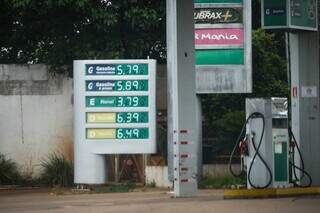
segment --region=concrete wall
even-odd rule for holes
[[[57,152],[62,152],[68,159],[73,159],[73,147],[72,140],[73,136],[72,85],[72,79],[67,78],[59,75],[53,76],[47,72],[47,68],[43,65],[32,65],[28,66],[12,65],[0,65],[0,152],[17,162],[22,172],[27,175],[35,176],[39,174],[41,160],[45,159],[50,153]]]
[[[72,92],[72,79],[59,75],[53,76],[47,71],[47,67],[43,65],[30,65],[26,66],[16,65],[0,65],[0,152],[10,158],[17,162],[22,173],[35,177],[39,174],[41,161],[45,159],[50,154],[54,152],[59,152],[65,155],[68,159],[73,160],[73,115]],[[172,185],[168,180],[168,171],[167,167],[155,166],[149,166],[145,168],[146,174],[146,182],[151,183],[155,180],[157,187],[167,187]],[[158,111],[166,110],[166,67],[159,65],[157,75],[157,101]],[[224,175],[229,171],[225,165],[204,165],[203,170],[203,176],[219,176]]]
[[[146,184],[150,184],[154,182],[155,183],[157,187],[172,187],[172,182],[169,181],[168,176],[168,167],[166,166],[147,166],[145,169],[146,180]],[[202,168],[203,173],[203,177],[208,177],[212,178],[221,177],[228,175],[230,175],[228,164],[205,164],[207,165],[203,165],[203,170]],[[235,164],[234,166],[233,164],[233,170],[234,168],[235,172],[239,172],[240,170],[240,166],[239,164]]]
[[[168,167],[166,166],[148,166],[145,168],[146,184],[150,184],[155,183],[156,185],[156,187],[172,187],[172,182],[169,181],[168,176]]]
[[[204,165],[203,166],[203,177],[214,177],[212,178],[219,177],[224,177],[222,176],[230,175],[229,167],[228,164],[206,164]],[[239,171],[240,173],[240,164],[235,164],[233,165],[232,166],[233,170],[238,173]]]
[[[40,163],[50,154],[54,152],[59,152],[64,154],[68,159],[73,160],[73,128],[72,79],[61,75],[52,76],[45,65],[10,65],[0,64],[0,153],[4,154],[18,163],[21,172],[27,175],[37,176],[40,171]],[[157,107],[159,112],[166,111],[166,65],[157,65]]]

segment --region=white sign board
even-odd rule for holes
[[[156,83],[156,60],[79,60],[74,62],[74,110],[75,114],[74,123],[75,133],[74,137],[75,145],[75,153],[79,150],[96,154],[116,154],[156,153],[156,97],[155,93]]]
[[[251,13],[251,0],[241,1],[243,0],[194,0],[195,44],[196,83],[197,94],[237,93],[252,93],[252,38]]]

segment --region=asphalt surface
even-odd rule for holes
[[[232,200],[223,200],[223,191],[219,190],[202,190],[196,198],[171,198],[171,195],[165,191],[138,192],[122,193],[94,194],[75,194],[62,192],[54,193],[50,190],[12,190],[0,192],[0,212],[14,213],[19,212],[35,213],[42,212],[63,213],[67,212],[84,213],[99,212],[126,213],[142,213],[146,212],[165,213],[192,213],[196,212],[207,213],[236,213],[273,213],[277,212],[286,213],[320,213],[320,196],[273,199]]]

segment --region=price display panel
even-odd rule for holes
[[[83,60],[74,62],[74,73],[75,111],[75,143],[94,153],[100,154],[145,153],[156,153],[156,110],[155,95],[156,60]]]
[[[105,112],[89,112],[87,113],[86,122],[89,123],[148,123],[148,112],[111,112],[113,113]]]
[[[148,107],[148,96],[87,96],[86,99],[86,106],[89,107]]]
[[[120,91],[118,92],[127,91],[148,91],[148,80],[88,80],[90,81],[86,81],[86,91]]]
[[[106,128],[94,129],[88,128],[87,131],[87,138],[92,139],[146,139],[149,137],[149,133],[148,128]]]
[[[106,76],[111,75],[148,75],[149,73],[149,69],[148,64],[144,63],[136,63],[132,64],[128,63],[118,64],[113,64],[109,63],[111,64],[86,64],[86,75],[90,76],[91,75],[95,76],[98,75]]]

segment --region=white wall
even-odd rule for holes
[[[52,76],[45,65],[14,65],[0,64],[0,153],[7,155],[7,157],[17,162],[21,171],[27,175],[31,174],[35,177],[39,175],[41,161],[45,159],[50,154],[54,152],[59,152],[64,154],[68,159],[73,160],[73,128],[72,79],[60,75]],[[157,105],[159,110],[166,110],[166,65],[159,65],[157,69]]]
[[[168,167],[166,166],[146,166],[145,171],[146,180],[146,184],[150,184],[155,183],[156,185],[156,187],[171,187],[172,185],[172,184],[168,179]]]
[[[72,89],[72,80],[62,76],[51,76],[44,65],[16,66],[18,65],[0,65],[0,153],[4,154],[18,163],[21,171],[27,175],[37,176],[39,172],[41,160],[45,159],[50,153],[57,152],[62,152],[68,159],[73,159],[73,132]]]
[[[146,180],[146,184],[150,184],[154,182],[155,183],[157,187],[172,187],[172,183],[168,179],[168,167],[166,166],[147,166],[145,169]],[[203,173],[203,177],[207,177],[214,178],[230,175],[228,164],[205,164],[202,169]],[[240,171],[240,165],[238,164],[234,164],[233,167],[236,173]]]

